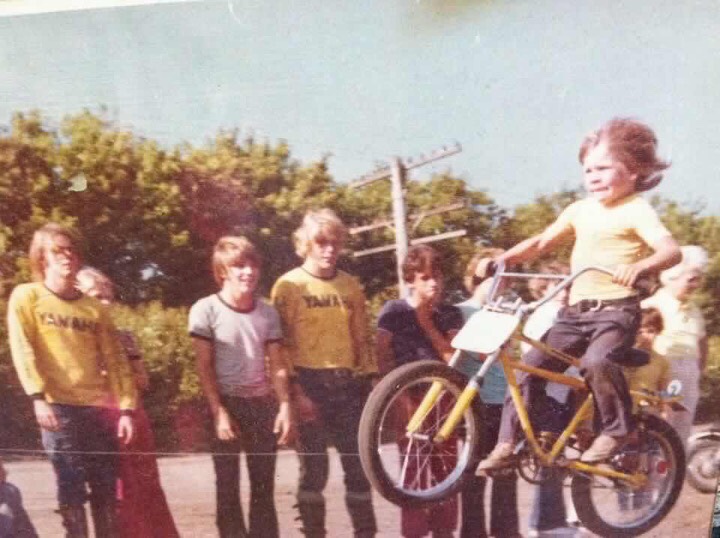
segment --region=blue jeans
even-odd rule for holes
[[[563,493],[563,478],[562,473],[555,469],[549,468],[545,468],[541,470],[541,478],[547,479],[537,487],[529,522],[529,527],[540,531],[566,526],[566,511]]]
[[[101,407],[58,404],[51,404],[59,425],[58,431],[41,430],[43,446],[53,466],[57,479],[58,500],[60,505],[80,505],[85,503],[88,498],[87,485],[94,499],[102,503],[115,500],[118,456],[117,436],[117,412]]]
[[[252,538],[273,538],[279,536],[277,516],[274,498],[274,490],[277,443],[273,428],[278,406],[273,396],[249,398],[222,396],[223,405],[238,426],[240,433],[237,439],[229,441],[214,440],[213,459],[216,478],[216,522],[220,538],[239,538],[248,536]],[[250,485],[249,526],[245,526],[240,500],[240,479],[239,452],[245,450]]]
[[[474,468],[469,471],[464,483],[461,494],[462,509],[461,538],[485,538],[490,535],[496,537],[514,537],[519,535],[519,528],[517,498],[517,479],[514,473],[508,476],[498,476],[492,478],[489,534],[486,528],[486,520],[484,510],[484,495],[487,482],[487,478],[474,476]],[[500,424],[502,405],[484,404],[484,420],[482,425],[485,442],[485,446],[490,447],[496,443]]]

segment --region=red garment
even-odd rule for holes
[[[156,450],[155,441],[147,415],[142,406],[138,405],[134,417],[134,438],[130,445],[123,447],[120,459],[118,478],[118,515],[120,535],[123,538],[180,538],[162,488],[155,454]]]
[[[453,531],[457,528],[458,520],[458,496],[454,495],[446,500],[425,508],[419,508],[401,507],[401,533],[403,537],[415,538],[424,536],[431,532],[440,531]],[[436,481],[442,480],[455,468],[457,455],[457,439],[453,436],[442,444],[442,457],[433,458],[429,467],[422,467],[422,463],[415,459],[411,459],[407,468],[404,483],[410,485],[417,481],[427,486]],[[420,394],[413,398],[409,398],[398,405],[406,416],[402,424],[406,424],[420,400]],[[447,415],[451,403],[440,401],[433,412],[440,413],[441,418]],[[408,442],[406,438],[398,439],[399,453],[404,454],[408,448]],[[433,417],[429,416],[426,420],[433,424]]]

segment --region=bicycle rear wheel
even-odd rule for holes
[[[461,373],[438,361],[419,361],[401,367],[388,374],[370,394],[361,418],[359,430],[359,451],[363,469],[374,488],[389,501],[402,506],[419,506],[444,499],[459,491],[465,471],[474,471],[480,449],[482,407],[477,397],[466,410],[452,435],[445,441],[437,443],[434,439],[468,381]],[[407,433],[408,421],[434,382],[439,384],[440,392],[435,402],[422,419],[420,426],[414,434]]]
[[[637,536],[656,526],[667,514],[675,503],[682,487],[685,473],[685,458],[682,444],[677,434],[669,424],[654,415],[639,415],[639,444],[620,451],[608,464],[617,470],[626,471],[639,471],[647,476],[647,482],[641,489],[634,489],[620,481],[596,476],[574,475],[571,485],[572,499],[580,521],[591,531],[602,536]]]

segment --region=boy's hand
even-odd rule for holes
[[[282,446],[286,446],[294,440],[294,426],[291,415],[290,407],[288,402],[281,402],[275,421],[273,431],[278,437],[278,445]]]
[[[484,280],[494,275],[497,268],[497,263],[495,259],[489,258],[483,258],[479,260],[475,270],[474,281],[475,285],[477,285]]]
[[[617,266],[612,277],[613,282],[626,287],[632,288],[635,284],[640,276],[644,274],[645,270],[645,266],[640,263],[634,263],[636,264],[622,265]]]
[[[134,436],[134,426],[132,417],[126,415],[122,415],[118,422],[117,435],[120,440],[126,445],[130,444]]]
[[[432,317],[432,305],[428,304],[422,304],[417,307],[415,311],[419,325],[426,333],[430,331],[435,328],[435,326]]]
[[[299,422],[308,422],[317,419],[317,409],[313,401],[307,396],[299,385],[295,384],[293,387],[293,404],[296,417]]]
[[[225,408],[220,406],[217,411],[214,418],[216,435],[219,440],[225,441],[234,440],[237,436],[237,426],[234,422]]]
[[[57,419],[53,410],[49,403],[44,400],[34,400],[34,410],[37,422],[41,428],[50,431],[56,431],[60,428]]]

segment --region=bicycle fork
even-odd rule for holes
[[[441,443],[448,439],[460,421],[465,411],[469,408],[479,391],[478,379],[483,377],[492,360],[486,360],[477,375],[468,383],[433,439],[434,443]],[[406,428],[408,437],[414,435],[443,392],[442,383],[434,381],[418,407],[410,419]],[[461,350],[455,350],[448,364],[453,367],[461,354]]]

